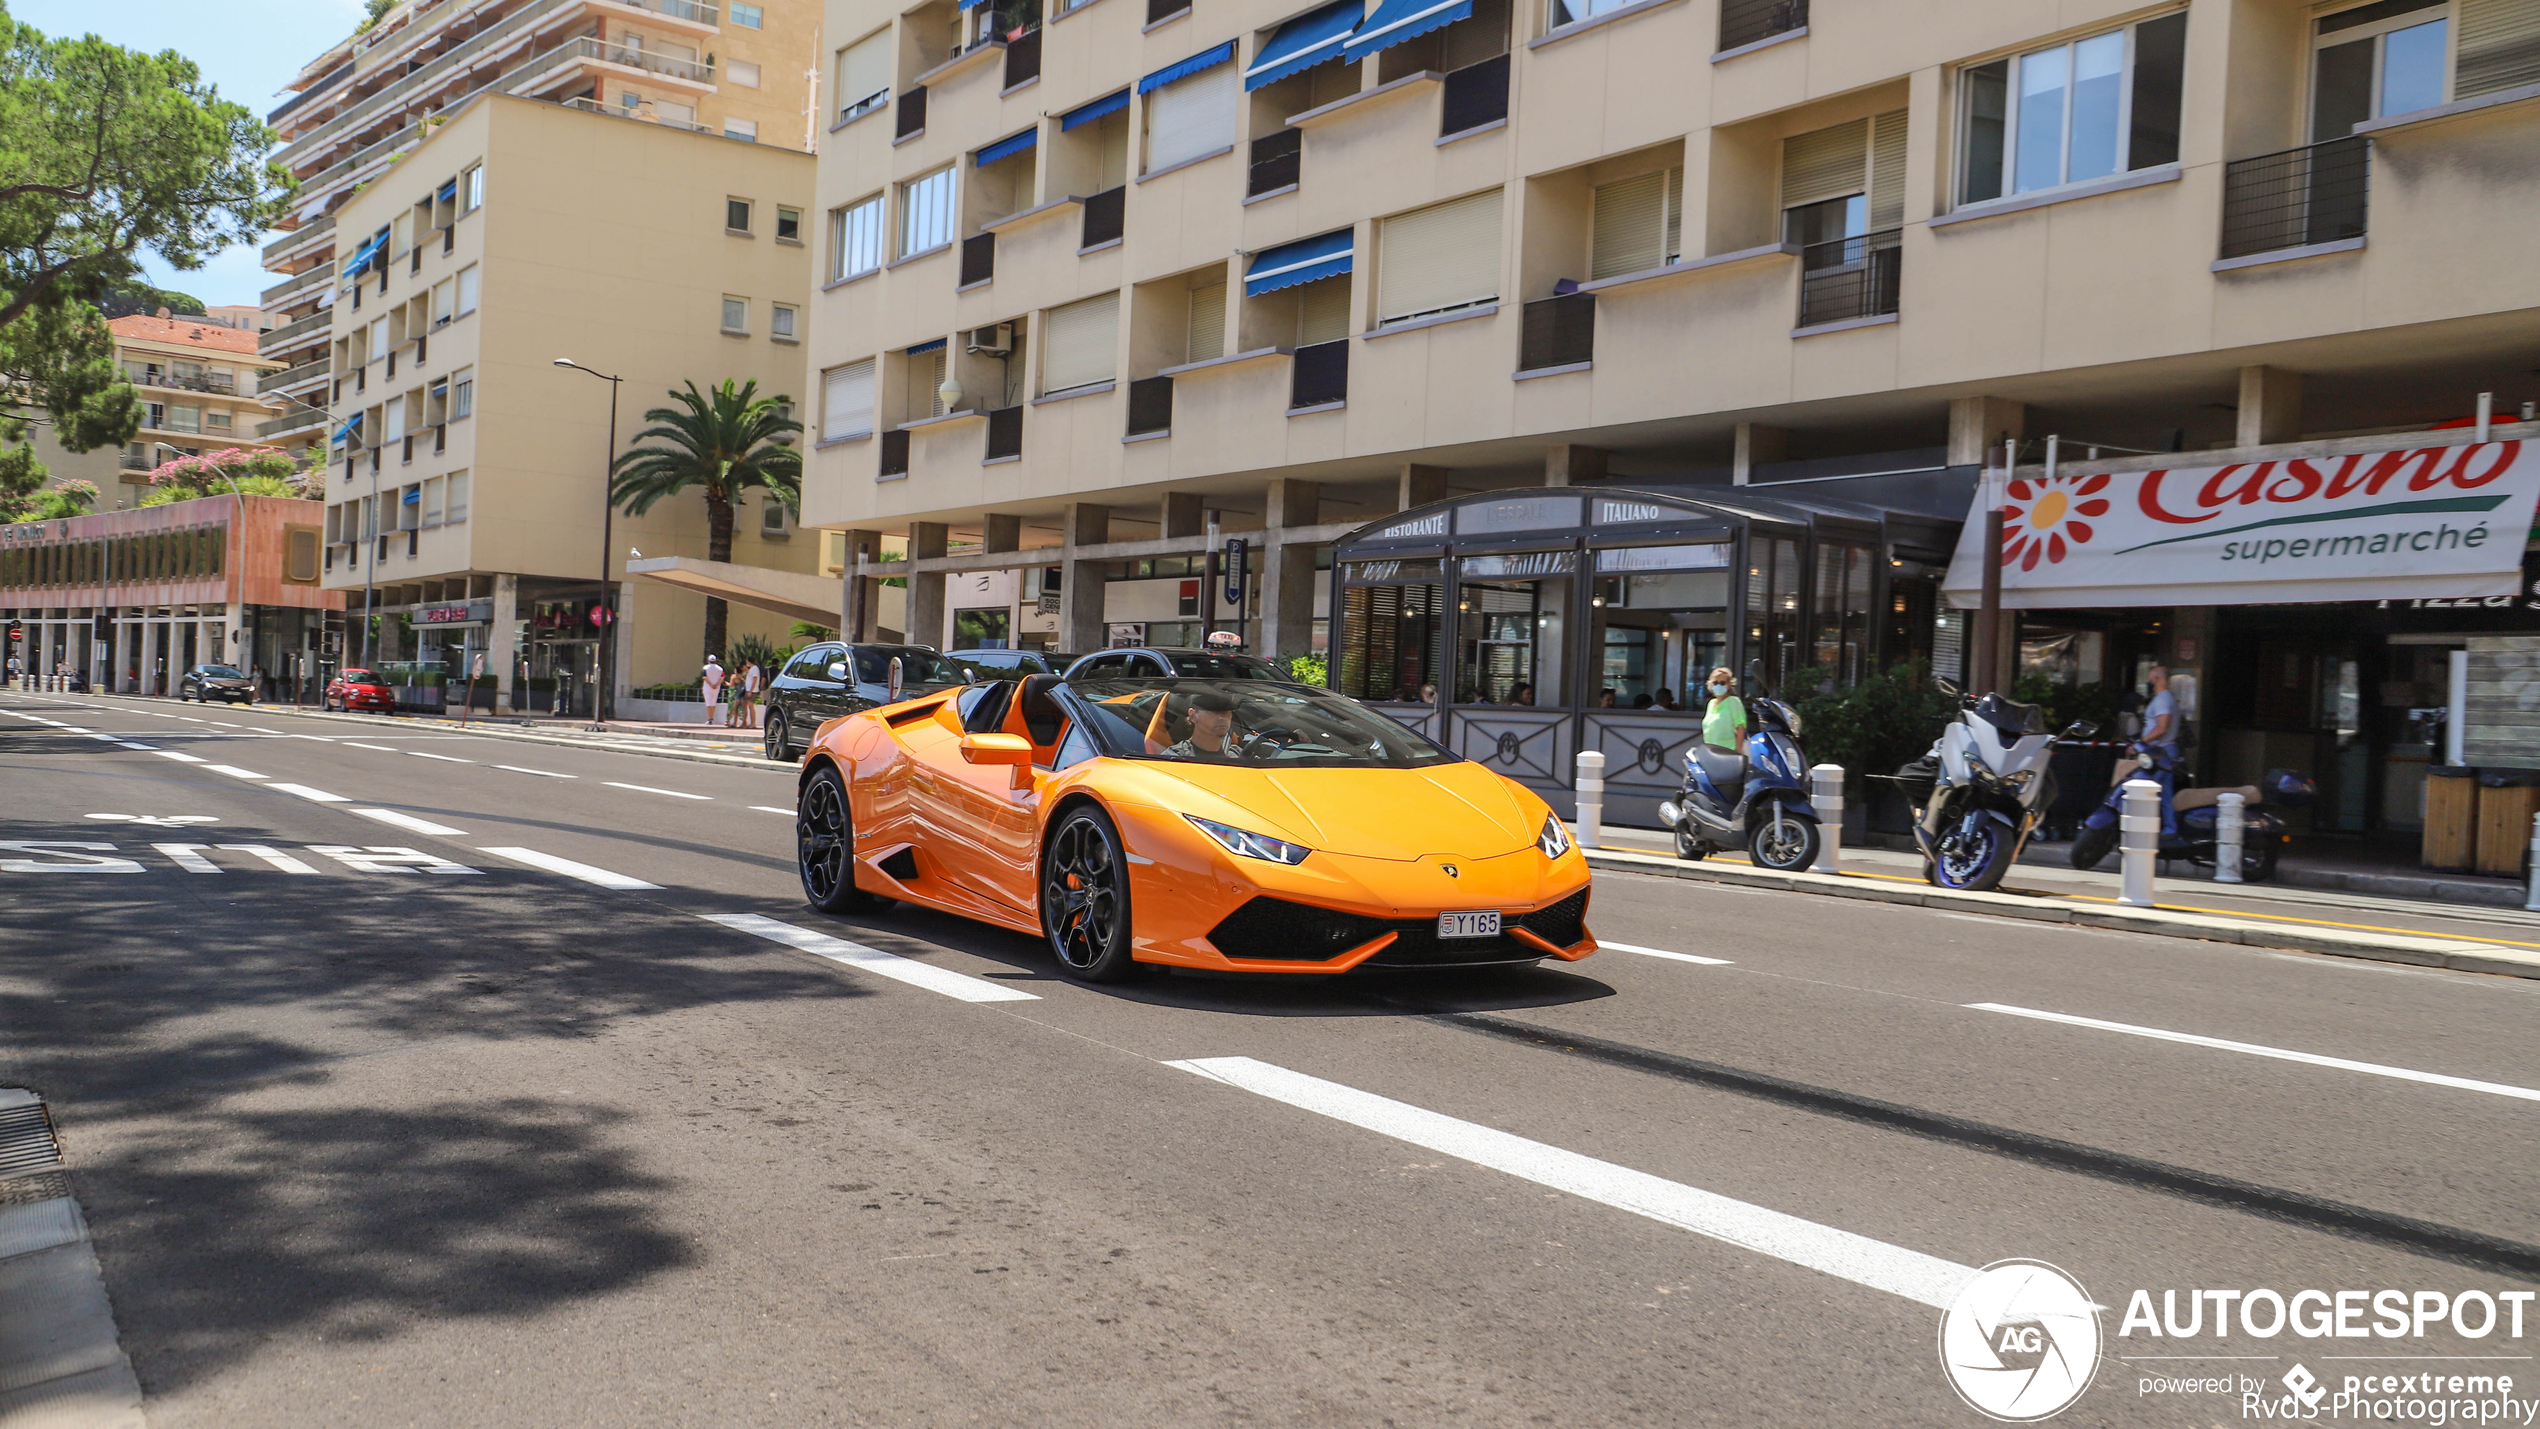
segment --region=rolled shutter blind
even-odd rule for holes
[[[1784,141],[1781,207],[1785,209],[1865,192],[1869,122],[1863,119],[1788,138]]]
[[[1224,356],[1224,337],[1227,300],[1227,284],[1220,282],[1190,291],[1186,333],[1185,362],[1205,361]]]
[[[886,29],[856,43],[843,51],[840,61],[838,105],[843,110],[887,89],[890,84],[887,44],[891,33]]]
[[[1350,281],[1346,274],[1314,281],[1299,287],[1300,317],[1299,346],[1342,340],[1349,335],[1350,323],[1349,311]]]
[[[1664,260],[1670,264],[1679,261],[1683,253],[1682,230],[1684,170],[1679,166],[1668,170],[1664,238]]]
[[[831,439],[871,432],[875,426],[874,361],[868,359],[829,370],[825,375],[824,385],[822,438]]]
[[[2460,0],[2458,7],[2459,34],[2454,98],[2462,99],[2540,82],[2540,0]]]
[[[1241,70],[1230,62],[1154,90],[1145,96],[1148,142],[1147,170],[1167,168],[1232,145]]]
[[[1592,280],[1647,270],[1663,265],[1668,173],[1661,171],[1597,187],[1593,196],[1590,276]]]
[[[1904,175],[1907,131],[1907,112],[1896,111],[1875,116],[1871,122],[1868,168],[1868,229],[1879,232],[1902,225]]]
[[[1043,384],[1045,394],[1065,391],[1114,378],[1118,295],[1114,291],[1049,311],[1046,325]]]
[[[1495,189],[1382,221],[1379,232],[1377,297],[1382,322],[1493,300],[1499,293],[1502,190]]]

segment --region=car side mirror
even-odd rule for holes
[[[848,669],[846,663],[842,661],[833,661],[828,665],[826,674],[828,679],[833,682],[844,683],[848,677]]]
[[[1034,749],[1030,740],[1021,736],[994,732],[963,734],[960,743],[962,756],[968,763],[988,765],[1029,766],[1032,762]]]
[[[1940,691],[1946,696],[1952,699],[1960,699],[1964,697],[1964,692],[1961,687],[1954,682],[1944,677],[1935,677],[1935,682]]]

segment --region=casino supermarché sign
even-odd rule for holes
[[[2002,604],[2009,608],[2229,604],[2509,596],[2520,590],[2523,555],[2540,495],[2540,448],[2514,440],[2117,474],[2080,467],[2051,477],[2025,476],[1990,486],[2003,511]],[[1987,492],[1982,488],[1961,534],[1944,589],[1952,604],[1971,609],[1980,601]]]

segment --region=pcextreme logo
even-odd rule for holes
[[[2089,1386],[2100,1360],[2100,1333],[2097,1310],[2078,1280],[2042,1260],[2007,1259],[1985,1266],[1958,1294],[1940,1322],[1940,1359],[1951,1385],[1969,1406],[1999,1422],[2028,1423],[2050,1418],[2074,1403]]]

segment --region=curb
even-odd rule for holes
[[[2286,926],[2272,922],[2150,908],[2092,906],[2065,901],[2055,896],[1953,891],[1847,874],[1786,873],[1599,848],[1583,850],[1592,869],[1731,884],[2026,920],[2525,978],[2540,978],[2540,950],[2524,950],[2476,940]]]
[[[352,723],[383,728],[444,730],[513,741],[734,767],[773,770],[798,769],[798,765],[779,764],[758,754],[734,754],[608,743],[593,739],[543,733],[533,729],[507,728],[491,721],[461,726],[457,721],[420,717],[398,717],[317,711],[261,703],[241,708],[256,714],[317,719],[326,723]]]
[[[40,1098],[24,1089],[0,1088],[0,1110],[15,1114],[6,1144],[14,1170],[0,1185],[0,1304],[0,1426],[29,1429],[143,1429],[142,1392],[119,1339],[100,1265],[77,1201],[68,1195],[57,1144]]]

